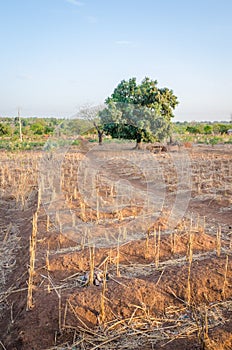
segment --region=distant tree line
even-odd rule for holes
[[[29,137],[35,135],[47,135],[52,134],[57,125],[62,121],[62,120],[55,118],[21,118],[22,130],[23,135]],[[19,119],[20,118],[17,117],[13,118],[0,118],[0,136],[11,136],[18,135],[19,131]]]
[[[33,118],[22,118],[22,130],[24,137],[42,136],[54,134],[53,133],[59,124],[63,134],[72,135],[82,134],[87,130],[89,134],[95,134],[97,133],[94,126],[90,121],[82,119],[73,119],[47,118]],[[159,125],[157,132],[157,134],[152,136],[148,129],[144,128],[140,128],[141,136],[138,133],[137,125],[128,124],[126,123],[122,124],[118,122],[107,120],[109,117],[106,110],[103,110],[102,115],[103,116],[102,120],[109,121],[104,124],[104,132],[110,135],[114,138],[120,137],[126,139],[130,138],[139,140],[142,135],[144,141],[151,141],[164,135],[168,135],[170,131],[170,124],[164,124],[164,130]],[[221,135],[226,134],[228,130],[232,129],[232,124],[228,123],[211,122],[186,122],[172,122],[172,132],[179,134],[191,134],[195,135],[199,134],[204,135]],[[12,137],[19,134],[19,127],[18,129],[19,122],[17,118],[0,118],[0,137]],[[114,113],[111,110],[110,113]]]
[[[182,122],[178,122],[174,123],[174,130],[176,133],[185,134],[187,133],[195,135],[199,134],[204,135],[220,135],[227,134],[228,130],[232,129],[232,124],[228,123],[223,123],[215,122],[211,123],[195,122],[186,122],[180,123]]]

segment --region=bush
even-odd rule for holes
[[[46,132],[45,131],[44,125],[43,125],[39,122],[37,122],[33,124],[30,127],[30,128],[33,132],[33,133],[38,135],[42,135]]]
[[[49,134],[53,133],[54,129],[54,127],[50,126],[46,126],[44,130],[45,134]]]
[[[10,126],[6,124],[0,123],[0,136],[6,135],[10,135],[11,133],[11,128]]]
[[[213,130],[212,126],[207,124],[207,125],[204,126],[204,134],[209,135],[210,133],[211,135]]]
[[[218,137],[214,137],[210,139],[209,142],[212,146],[218,144],[218,143],[223,141],[222,138]]]
[[[200,134],[200,128],[197,126],[187,126],[186,131],[192,134]]]
[[[77,146],[81,145],[80,144],[80,140],[77,139],[73,141],[72,145]]]

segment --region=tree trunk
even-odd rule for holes
[[[93,123],[97,131],[98,135],[98,139],[99,145],[102,145],[103,139],[103,132],[104,134],[103,130],[100,130],[100,129],[96,123],[94,121]]]
[[[135,149],[136,149],[140,150],[142,147],[142,142],[137,140],[136,143]]]
[[[142,135],[139,133],[138,132],[136,139],[136,145],[135,149],[136,149],[140,150],[142,145]]]
[[[98,130],[98,137],[99,145],[102,145],[103,137],[103,131]]]

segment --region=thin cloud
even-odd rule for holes
[[[84,3],[78,0],[67,0],[65,1],[73,5],[78,6],[83,6],[84,4]]]

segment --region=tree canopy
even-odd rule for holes
[[[141,84],[137,84],[136,78],[132,78],[127,81],[126,80],[122,80],[115,89],[111,96],[106,99],[106,108],[102,111],[99,114],[104,131],[114,137],[118,137],[128,139],[136,139],[138,145],[142,140],[146,141],[161,140],[170,135],[171,125],[171,120],[174,116],[173,111],[178,103],[177,98],[173,93],[173,91],[167,88],[158,88],[158,84],[156,80],[152,80],[147,77],[142,80]]]

